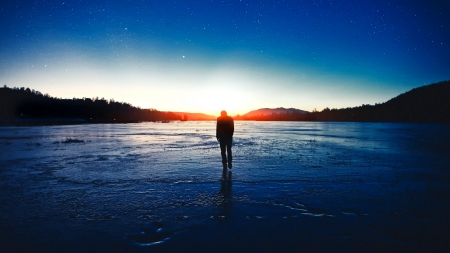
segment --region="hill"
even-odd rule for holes
[[[302,114],[307,114],[308,112],[303,110],[292,108],[286,108],[281,107],[277,108],[263,108],[256,110],[251,111],[241,116],[248,117],[263,116],[267,115],[276,114],[297,113]]]
[[[309,112],[303,110],[292,108],[286,108],[281,107],[277,108],[263,108],[256,110],[251,111],[243,115],[239,115],[233,118],[239,120],[253,120],[276,121],[297,121],[308,120]]]
[[[341,109],[333,109],[325,108],[322,112],[312,112],[312,120],[319,121],[335,121],[380,122],[400,122],[423,123],[441,123],[450,124],[450,81],[445,81],[416,88],[415,88],[396,97],[384,103],[373,105],[364,105],[357,107]]]

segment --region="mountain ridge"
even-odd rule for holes
[[[255,110],[253,110],[245,114],[244,114],[240,116],[247,117],[251,117],[261,115],[267,115],[277,113],[301,113],[305,114],[310,112],[299,109],[295,108],[290,108],[278,107],[276,108],[262,108]]]

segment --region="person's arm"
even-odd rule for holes
[[[233,136],[234,132],[234,121],[235,120],[231,119],[231,136]]]
[[[219,121],[217,118],[216,127],[216,138],[219,142]]]

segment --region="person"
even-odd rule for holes
[[[231,169],[232,167],[232,153],[231,149],[232,143],[232,139],[234,132],[234,122],[232,118],[228,116],[226,110],[221,111],[221,116],[217,118],[216,133],[216,137],[220,144],[223,168],[226,169],[228,162],[228,168]]]

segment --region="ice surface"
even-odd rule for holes
[[[219,147],[215,137],[215,122],[190,122],[24,127],[0,127],[0,252],[301,252],[446,252],[450,250],[450,144],[450,127],[444,125],[369,123],[252,122],[237,122],[233,148],[234,158],[232,173],[222,171]]]

